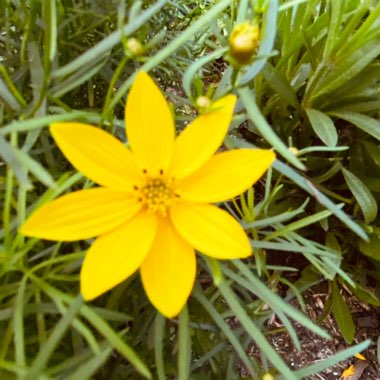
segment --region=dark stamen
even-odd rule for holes
[[[135,185],[133,186],[134,190],[138,190],[139,188],[139,187]]]
[[[147,174],[147,170],[145,169],[143,169],[143,174]]]
[[[160,169],[159,174],[162,175],[163,175],[163,169]]]

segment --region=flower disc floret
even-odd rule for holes
[[[158,177],[146,176],[145,183],[141,187],[135,186],[135,189],[137,193],[138,201],[142,203],[148,210],[161,216],[166,217],[168,213],[168,207],[172,204],[173,200],[177,197],[174,190],[174,180],[171,178],[165,178],[162,174]]]

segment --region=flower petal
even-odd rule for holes
[[[268,150],[239,149],[225,152],[215,155],[203,166],[197,171],[190,176],[186,178],[178,184],[178,190],[182,199],[189,201],[204,203],[213,202],[219,202],[233,197],[242,193],[258,180],[269,167],[275,159],[274,151]]]
[[[169,107],[161,91],[147,73],[143,72],[139,72],[130,90],[127,100],[125,116],[127,137],[132,151],[143,168],[156,174],[161,170],[167,169],[172,154],[175,135],[174,121]]]
[[[90,179],[103,186],[119,190],[131,190],[134,184],[141,180],[134,162],[130,151],[118,140],[110,134],[98,128],[86,124],[76,123],[58,123],[50,125],[50,130],[57,144],[66,157],[76,169]]]
[[[193,173],[205,163],[216,151],[222,143],[228,130],[237,98],[233,95],[228,95],[215,102],[212,106],[213,110],[197,117],[178,137],[175,142],[172,162],[171,167],[171,171],[174,177],[179,178],[183,178]]]
[[[129,197],[126,192],[117,191],[104,188],[96,188],[90,189],[82,190],[65,195],[55,200],[44,205],[33,213],[20,229],[21,233],[28,236],[32,236],[44,239],[71,241],[90,238],[109,231],[130,219],[140,210],[141,204],[133,198]]]
[[[247,257],[251,255],[251,247],[248,239],[241,225],[231,216],[226,212],[213,205],[179,202],[171,207],[170,214],[172,221],[176,229],[183,238],[192,246],[199,251],[211,257],[221,259],[231,259]]]
[[[157,219],[153,213],[142,212],[120,227],[105,234],[97,238],[86,254],[80,275],[81,287],[81,292],[85,300],[90,300],[102,294],[123,281],[136,271],[144,260],[154,240],[157,228]]]
[[[196,274],[196,259],[194,251],[178,234],[167,219],[162,218],[159,222],[156,238],[148,254],[141,267],[141,276],[144,287],[148,297],[154,306],[165,316],[171,318],[178,314],[185,304],[192,290]]]

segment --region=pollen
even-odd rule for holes
[[[174,200],[178,197],[174,190],[174,180],[165,178],[161,175],[158,177],[154,177],[146,176],[146,180],[144,184],[140,187],[135,187],[139,201],[143,203],[149,210],[162,216],[166,216],[168,209]]]

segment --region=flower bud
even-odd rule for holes
[[[141,54],[143,51],[143,47],[139,40],[138,40],[135,38],[129,38],[127,41],[126,46],[128,50],[133,56],[137,56]]]
[[[206,96],[199,96],[196,100],[195,104],[200,113],[202,113],[208,110],[210,107],[212,103],[211,99],[210,99]]]
[[[258,45],[259,37],[259,27],[248,22],[235,26],[230,35],[229,42],[230,49],[229,50],[231,56],[237,63],[241,65],[245,65],[249,64]]]

